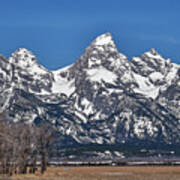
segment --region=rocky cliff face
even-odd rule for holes
[[[66,143],[95,144],[110,144],[147,141],[152,142],[161,142],[167,144],[176,144],[180,142],[180,66],[171,62],[170,59],[165,59],[153,49],[138,57],[134,57],[129,61],[125,55],[119,53],[114,43],[111,35],[108,33],[100,36],[87,48],[82,56],[72,65],[56,71],[50,71],[38,64],[35,56],[30,52],[23,48],[19,49],[13,53],[9,59],[0,56],[0,104],[1,110],[6,112],[11,120],[15,122],[36,123],[43,121],[47,121],[55,125]]]

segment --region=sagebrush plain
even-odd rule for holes
[[[180,178],[180,166],[114,166],[116,167],[108,166],[101,166],[97,167],[91,166],[84,166],[72,167],[64,166],[62,167],[49,167],[45,174],[41,175],[40,172],[35,173],[37,174],[32,175],[28,174],[26,175],[14,175],[11,177],[1,177],[0,180],[179,180]]]

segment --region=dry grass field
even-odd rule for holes
[[[20,175],[9,178],[2,177],[0,180],[7,180],[5,179],[12,180],[180,180],[180,167],[176,166],[130,166],[114,167],[107,166],[103,167],[49,167],[47,171],[43,176],[38,173],[34,175]]]

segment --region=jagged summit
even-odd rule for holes
[[[160,53],[158,53],[158,51],[153,48],[150,49],[150,50],[144,53],[144,55],[146,55],[152,58],[158,58],[162,59],[162,55],[161,57]],[[163,57],[163,59],[164,59],[164,58]]]
[[[109,65],[110,67],[110,63],[119,59],[120,57],[120,55],[113,40],[112,36],[110,33],[106,33],[99,36],[86,48],[85,52],[79,59],[78,63],[81,67],[82,69],[82,65],[87,68],[91,68],[103,65],[107,66]]]
[[[138,57],[132,57],[132,63],[135,63],[140,65],[140,64],[149,68],[151,67],[151,68],[155,67],[154,68],[156,67],[157,69],[160,65],[163,69],[166,63],[170,63],[170,59],[167,59],[167,60],[160,55],[160,53],[158,53],[158,51],[153,48],[151,49],[150,50],[145,52]]]
[[[25,67],[29,67],[36,63],[37,63],[37,61],[35,55],[30,51],[25,48],[19,48],[19,49],[12,53],[10,57],[9,58],[9,62],[18,66]]]
[[[31,56],[35,57],[35,56],[32,52],[25,48],[21,48],[17,49],[17,50],[13,52],[11,56],[13,56],[18,55],[19,57],[24,55],[26,57]]]
[[[19,48],[14,52],[17,53],[28,53],[32,54],[28,49],[24,48]]]
[[[158,55],[159,53],[153,48],[151,48],[149,52],[154,55]]]
[[[104,34],[103,34],[97,37],[92,43],[94,45],[100,46],[104,45],[108,45],[109,44],[114,45],[114,43],[112,35],[110,33],[106,33]]]

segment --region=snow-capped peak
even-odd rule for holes
[[[151,50],[149,52],[154,55],[158,55],[159,53],[153,48],[151,48]]]
[[[20,48],[16,50],[15,53],[21,54],[25,53],[23,54],[32,54],[30,51],[25,48]]]
[[[146,56],[150,58],[155,59],[166,60],[153,48],[143,54],[147,55]]]
[[[110,33],[106,33],[97,37],[90,45],[86,50],[82,57],[80,59],[82,60],[78,61],[78,63],[82,68],[82,65],[83,63],[86,67],[90,68],[98,66],[100,66],[109,62],[110,63],[115,60],[119,58],[119,53],[114,42],[111,34]],[[86,61],[84,64],[84,58]],[[81,61],[82,63],[79,62]]]
[[[27,59],[27,56],[31,56],[35,57],[32,52],[28,50],[25,48],[20,48],[18,49],[14,52],[13,52],[11,56],[19,55],[20,56],[25,56]],[[25,58],[25,60],[26,60],[26,59]]]
[[[12,54],[9,59],[9,62],[18,66],[23,67],[29,67],[33,65],[35,63],[37,63],[36,57],[28,50],[24,48],[20,48],[13,53]]]
[[[111,44],[112,45],[113,44],[114,46],[114,42],[111,34],[110,33],[107,33],[103,34],[99,36],[94,40],[92,44],[99,46],[104,45]]]

